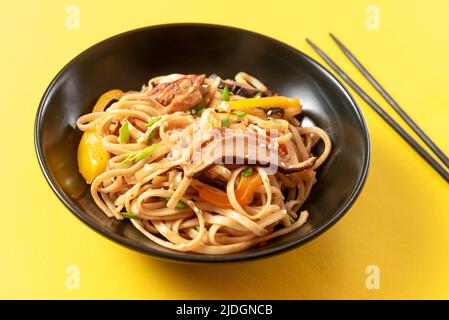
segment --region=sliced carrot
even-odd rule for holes
[[[262,179],[258,172],[255,172],[248,176],[242,176],[237,187],[236,192],[235,191],[237,200],[242,207],[249,204],[253,201],[254,195],[257,189],[263,184]]]
[[[279,144],[279,148],[287,155],[288,155],[288,150],[286,146],[287,145],[281,144]]]
[[[207,202],[217,206],[221,208],[232,208],[226,193],[215,188],[206,185],[202,183],[197,180],[193,180],[190,186],[197,190],[200,198]]]
[[[259,174],[256,172],[248,176],[242,176],[235,192],[237,200],[241,206],[245,206],[249,204],[253,201],[254,195],[257,189],[263,184],[262,179]],[[192,180],[191,186],[196,190],[197,190],[200,198],[209,203],[221,208],[232,208],[228,198],[227,193],[217,189],[204,184],[197,180]]]

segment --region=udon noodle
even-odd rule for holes
[[[123,92],[116,90],[109,91],[100,98],[91,113],[81,116],[77,122],[78,129],[85,132],[77,152],[80,171],[91,186],[91,194],[99,208],[109,217],[120,220],[127,219],[144,235],[159,245],[172,250],[214,255],[235,253],[257,245],[263,245],[270,239],[284,235],[298,229],[307,221],[308,211],[300,210],[316,181],[316,172],[331,152],[331,142],[326,132],[317,127],[302,127],[296,116],[302,111],[299,100],[281,96],[270,90],[261,81],[241,71],[231,80],[224,80],[217,76],[171,74],[151,79],[140,91]],[[322,140],[322,149],[313,147]],[[312,153],[317,149],[322,150],[318,156]]]

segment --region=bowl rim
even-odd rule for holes
[[[226,25],[203,23],[182,23],[172,23],[152,25],[131,30],[114,35],[96,43],[85,49],[68,62],[54,77],[46,89],[39,103],[35,119],[34,132],[34,142],[36,155],[42,172],[51,188],[61,202],[79,219],[98,233],[126,247],[154,257],[177,262],[218,263],[254,260],[258,258],[264,258],[279,254],[297,247],[315,238],[323,233],[336,223],[349,209],[354,203],[360,194],[365,184],[368,175],[371,159],[371,142],[367,124],[360,107],[352,95],[339,79],[321,64],[303,52],[296,48],[269,36],[249,30]],[[346,201],[324,224],[304,236],[274,248],[260,250],[253,252],[236,256],[232,255],[186,255],[175,251],[165,252],[156,250],[129,239],[120,236],[96,223],[74,205],[64,193],[53,178],[45,160],[42,146],[40,142],[43,114],[46,106],[47,100],[55,85],[65,72],[69,68],[95,47],[100,46],[104,43],[111,40],[125,37],[131,34],[164,28],[178,28],[182,27],[196,27],[220,29],[248,33],[271,42],[303,58],[316,67],[344,93],[357,117],[362,128],[365,149],[363,166],[361,175],[355,187]]]

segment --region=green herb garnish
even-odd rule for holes
[[[147,141],[147,145],[151,145],[152,142],[154,138],[155,132],[155,130],[153,130],[148,136]],[[152,119],[146,126],[146,127],[150,127],[160,120],[161,120],[162,117],[160,116]]]
[[[196,114],[201,117],[201,116],[205,110],[205,108],[203,108],[199,110]]]
[[[184,202],[180,201],[178,201],[177,205],[176,203],[176,208],[182,209],[187,208],[187,206]]]
[[[130,153],[128,154],[122,154],[122,156],[126,156],[124,160],[120,163],[122,164],[126,164],[132,161],[134,156],[134,154]]]
[[[196,114],[200,116],[201,116],[202,112],[203,113],[207,100],[206,98],[203,98],[199,103],[190,109],[189,110],[191,114]]]
[[[154,153],[159,147],[159,144],[153,144],[147,147],[143,150],[135,155],[134,159],[133,159],[135,163],[139,162],[140,161]]]
[[[224,101],[229,101],[230,99],[230,94],[227,84],[226,84],[222,91],[222,96]]]
[[[176,208],[183,209],[184,209],[188,207],[184,202],[180,201],[178,201],[177,205],[176,203]],[[168,197],[167,198],[163,198],[163,200],[165,203],[169,203],[167,202],[171,199]]]
[[[257,92],[259,93],[255,94],[253,98],[261,98],[262,97],[262,93],[261,92]]]
[[[122,144],[128,141],[130,135],[129,130],[128,121],[125,120],[124,124],[123,124],[119,130],[119,137],[118,139],[120,144]]]
[[[147,141],[147,145],[151,145],[155,135],[155,132],[157,131],[153,130],[148,136]]]
[[[235,115],[239,118],[243,117],[247,115],[245,112],[241,111],[240,111],[236,110],[238,111],[234,111],[231,113]]]
[[[133,153],[128,154],[124,154],[122,155],[127,157],[120,163],[122,164],[126,164],[132,161],[136,163],[140,161],[154,153],[160,146],[159,144],[152,144],[141,151],[137,153],[133,154]]]
[[[250,176],[252,173],[252,167],[250,166],[248,167],[244,170],[241,173],[242,176]]]
[[[225,118],[224,116],[221,120],[221,127],[229,127],[230,123],[230,118],[226,116]]]
[[[288,216],[291,223],[294,224],[296,222],[295,219],[293,219],[290,215]]]
[[[150,127],[160,120],[161,120],[162,117],[160,116],[158,117],[152,118],[152,119],[147,125],[146,123],[146,127]]]
[[[126,218],[130,219],[134,219],[138,218],[132,213],[128,212],[120,212],[121,215]]]

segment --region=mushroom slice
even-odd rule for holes
[[[222,89],[227,85],[228,89],[232,94],[241,96],[247,98],[251,98],[259,94],[263,97],[272,96],[276,95],[278,94],[270,90],[261,91],[250,87],[246,85],[240,84],[231,80],[226,80],[224,81],[220,81],[220,82],[217,88]]]
[[[272,166],[280,172],[286,174],[297,173],[311,168],[315,163],[317,157],[312,157],[299,163],[289,163],[288,159],[280,157],[278,149],[274,149],[275,145],[269,139],[260,141],[254,132],[248,133],[234,132],[230,135],[217,137],[201,147],[200,158],[197,153],[196,159],[191,159],[191,164],[187,166],[186,174],[188,177],[195,178],[201,177],[208,170],[217,164],[221,164],[226,167],[232,167],[244,165],[251,165],[263,167],[268,167]],[[275,160],[273,162],[273,150],[276,150]]]

